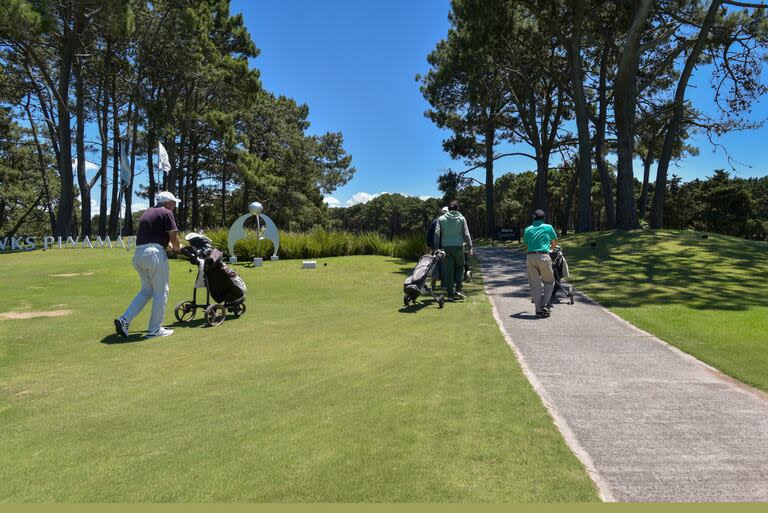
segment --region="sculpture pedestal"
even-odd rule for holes
[[[274,255],[270,257],[270,260],[273,261],[277,261],[279,260],[279,256],[275,255]]]
[[[237,258],[236,256],[232,256],[230,257],[229,258],[229,263],[232,264],[237,263]]]
[[[257,257],[253,259],[253,266],[256,267],[262,267],[263,265],[263,258]]]

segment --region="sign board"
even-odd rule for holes
[[[495,239],[504,241],[511,240],[519,240],[520,236],[520,231],[518,227],[496,227],[496,235]]]

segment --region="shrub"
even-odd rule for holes
[[[354,255],[378,255],[409,259],[417,259],[425,252],[425,243],[423,234],[415,233],[402,238],[397,238],[391,241],[379,234],[371,232],[356,234],[344,231],[329,231],[319,226],[307,232],[299,232],[281,231],[278,255],[282,259],[299,259]],[[242,261],[247,261],[259,256],[267,260],[272,254],[273,250],[271,241],[264,240],[258,241],[255,232],[248,231],[245,238],[234,244],[235,255]],[[210,238],[214,246],[220,249],[228,256],[227,237],[228,233],[227,229],[212,229],[199,232]]]

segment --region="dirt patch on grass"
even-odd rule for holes
[[[59,317],[68,315],[72,313],[72,310],[50,310],[48,311],[39,311],[17,312],[0,312],[0,320],[17,320],[41,317]]]
[[[89,276],[94,274],[94,272],[86,272],[82,273],[69,273],[51,274],[48,276],[55,277],[68,277],[85,276]]]

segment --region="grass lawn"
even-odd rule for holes
[[[768,392],[768,248],[768,244],[714,234],[705,239],[699,233],[683,231],[648,231],[592,233],[566,237],[562,242],[572,275],[570,282],[628,321],[743,382]]]
[[[0,320],[0,501],[149,502],[179,501],[330,502],[342,501],[539,502],[598,500],[592,483],[566,445],[505,344],[479,283],[468,284],[466,303],[402,308],[402,281],[414,264],[384,256],[321,258],[318,270],[301,270],[298,261],[267,262],[262,269],[237,267],[249,286],[248,313],[212,329],[198,323],[179,327],[171,338],[145,340],[133,335],[127,344],[113,334],[112,319],[123,311],[139,286],[127,251],[62,249],[0,256],[3,280],[0,313],[70,310],[66,316]],[[168,325],[174,303],[190,297],[193,279],[188,262],[172,261]],[[131,331],[145,330],[149,308],[131,325]]]

